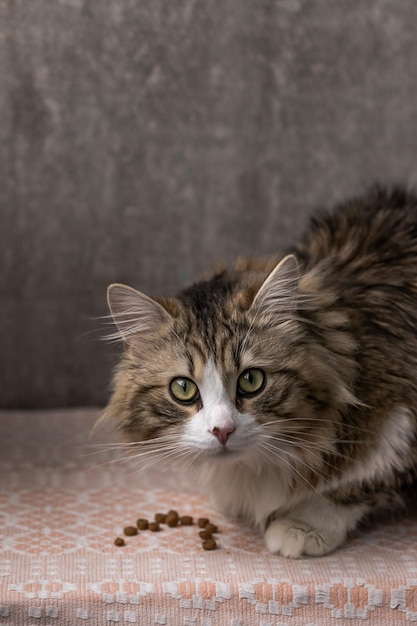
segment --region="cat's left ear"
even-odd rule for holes
[[[298,263],[295,255],[288,255],[278,263],[278,264],[268,276],[258,291],[251,306],[253,310],[271,314],[286,314],[291,312],[294,308],[298,292],[298,288],[300,276]]]

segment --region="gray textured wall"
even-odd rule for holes
[[[357,192],[375,180],[417,183],[417,3],[413,0],[256,0],[0,0],[0,199],[1,233],[0,285],[1,405],[26,407],[103,403],[107,397],[109,376],[117,350],[98,341],[102,326],[93,317],[106,313],[105,288],[110,281],[125,281],[152,294],[171,292],[220,259],[229,261],[239,254],[260,254],[284,249],[301,229],[311,208]]]

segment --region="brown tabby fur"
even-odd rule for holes
[[[200,381],[205,364],[211,357],[238,410],[256,417],[256,422],[271,433],[271,420],[280,425],[279,438],[292,447],[291,463],[296,467],[289,488],[289,501],[297,491],[319,490],[329,501],[345,506],[366,504],[366,514],[403,504],[403,495],[416,478],[417,458],[417,198],[398,187],[390,190],[374,188],[365,196],[351,200],[330,213],[324,212],[314,218],[306,235],[292,251],[298,261],[299,275],[288,274],[288,283],[273,309],[261,303],[257,309],[251,304],[279,259],[240,260],[232,270],[225,269],[169,298],[158,301],[169,314],[147,331],[131,332],[125,339],[125,350],[114,380],[114,392],[106,413],[114,418],[127,441],[138,442],[171,434],[180,438],[184,424],[202,408],[202,401],[186,407],[174,402],[167,391],[170,380],[181,374]],[[399,406],[407,411],[409,428],[399,467],[389,467],[344,481],[343,477],[372,455],[389,416],[395,416]],[[266,371],[268,383],[263,392],[251,398],[242,398],[233,392],[237,375],[246,368],[256,366]]]

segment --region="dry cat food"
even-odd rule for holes
[[[213,534],[218,532],[218,528],[217,525],[215,525],[209,522],[204,526],[204,530],[209,533]]]
[[[177,511],[172,509],[168,511],[167,516],[170,516],[179,517],[179,515]]]
[[[115,545],[120,547],[125,545],[125,542],[123,538],[119,537],[117,537],[114,542]]]
[[[149,530],[155,532],[161,530],[160,525],[164,524],[171,528],[182,526],[190,526],[194,524],[193,517],[188,515],[180,516],[176,510],[171,510],[167,513],[156,513],[154,516],[154,521],[149,522],[146,518],[138,518],[135,526],[126,526],[123,531],[126,536],[133,536],[138,534],[138,531]],[[218,546],[212,535],[218,532],[218,526],[211,523],[209,519],[201,517],[197,521],[198,527],[202,529],[199,533],[199,536],[202,541],[202,546],[204,550],[213,550]],[[121,547],[126,545],[124,538],[117,537],[114,542],[115,545]]]
[[[148,524],[149,526],[148,520],[143,518],[139,518],[136,524],[139,530],[144,530],[148,529]]]
[[[212,533],[204,529],[205,530],[200,531],[199,533],[199,537],[203,540],[204,540],[208,539],[212,537]]]
[[[207,518],[200,518],[198,521],[198,526],[204,529],[199,532],[199,535],[202,540],[202,546],[204,550],[213,550],[218,546],[215,540],[212,536],[213,533],[217,533],[218,529],[217,525],[212,524]]]
[[[178,525],[179,521],[179,516],[177,512],[173,510],[172,510],[170,511],[169,511],[166,517],[166,524],[170,527],[175,527]]]
[[[209,522],[209,519],[207,518],[199,518],[197,522],[197,523],[200,528],[204,528]]]
[[[209,538],[204,540],[202,544],[203,549],[206,550],[212,550],[216,548],[217,546],[216,541],[211,537]]]

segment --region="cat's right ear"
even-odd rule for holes
[[[167,311],[158,303],[144,294],[128,286],[116,283],[109,286],[107,292],[107,299],[112,318],[117,327],[118,332],[110,335],[109,339],[121,339],[127,341],[132,337],[141,333],[148,333],[157,331],[161,324],[170,322],[171,317]]]
[[[299,281],[300,277],[298,262],[295,256],[291,254],[280,261],[273,271],[269,275],[261,286],[252,304],[252,309],[257,311],[261,310],[265,313],[272,314],[276,319],[281,313],[285,317],[289,312],[293,310],[298,294]]]

